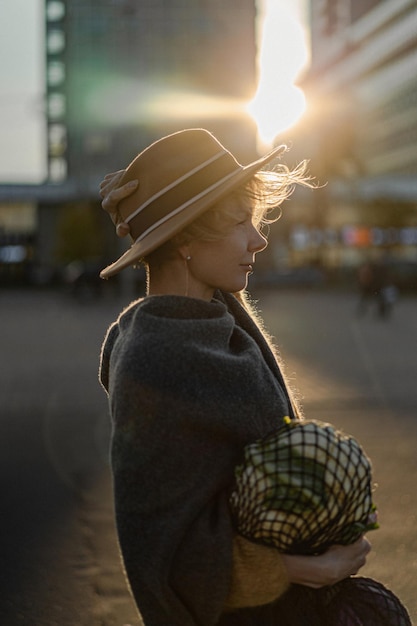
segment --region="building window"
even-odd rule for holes
[[[52,124],[49,128],[48,136],[49,152],[52,157],[56,157],[61,156],[66,152],[67,133],[65,125],[61,124]]]
[[[49,54],[58,54],[62,52],[65,48],[65,36],[63,30],[53,29],[48,32],[47,39],[47,50]]]
[[[60,61],[52,61],[48,63],[47,72],[48,84],[52,86],[60,85],[64,82],[65,78],[65,65]]]
[[[60,93],[50,93],[48,96],[48,106],[47,111],[49,119],[56,120],[60,119],[64,117],[66,112],[66,99],[64,94]]]
[[[350,13],[350,5],[349,1],[341,0],[318,0],[317,9],[318,21],[320,33],[325,36],[331,36],[347,26],[350,22],[351,18]]]
[[[61,157],[52,157],[49,161],[49,180],[54,183],[58,183],[64,181],[67,176],[67,162],[65,158]]]
[[[65,15],[65,5],[63,1],[57,0],[52,0],[47,3],[46,8],[46,17],[49,22],[54,22],[59,21],[63,19]]]
[[[351,0],[351,21],[354,22],[356,21],[376,7],[378,5],[386,0]]]

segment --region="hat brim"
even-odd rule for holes
[[[133,265],[151,253],[178,233],[226,195],[249,180],[257,171],[284,152],[288,147],[281,145],[254,162],[238,169],[222,183],[201,196],[195,201],[179,212],[172,215],[161,227],[157,228],[140,240],[133,243],[130,248],[115,261],[100,272],[100,277],[106,279],[126,268]]]

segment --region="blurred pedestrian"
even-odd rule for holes
[[[389,317],[392,311],[392,308],[397,298],[397,290],[392,281],[389,270],[389,265],[385,259],[371,261],[367,260],[361,265],[358,270],[359,300],[357,310],[359,316],[364,314],[370,309],[374,309],[375,315],[381,319],[385,319]]]
[[[213,135],[201,129],[190,129],[162,138],[140,153],[125,170],[107,175],[101,185],[102,206],[111,216],[119,236],[130,235],[134,243],[122,256],[100,273],[105,279],[132,265],[144,263],[147,271],[147,296],[132,303],[109,329],[102,348],[100,379],[108,393],[113,427],[111,455],[117,528],[124,565],[134,598],[146,626],[233,626],[281,626],[288,615],[289,587],[298,584],[314,589],[334,584],[358,572],[365,563],[370,544],[364,537],[347,546],[335,545],[319,556],[283,555],[278,550],[246,540],[235,531],[229,500],[234,483],[234,472],[246,445],[270,434],[287,415],[290,420],[301,419],[300,410],[283,375],[279,357],[244,291],[257,254],[268,245],[261,227],[274,219],[270,211],[283,203],[296,184],[310,185],[303,163],[292,171],[282,164],[267,172],[264,167],[285,150],[281,147],[243,167]],[[305,623],[311,626],[319,619],[307,610]]]

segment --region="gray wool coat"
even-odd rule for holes
[[[224,608],[230,585],[234,529],[228,502],[233,485],[235,466],[241,461],[244,446],[274,430],[284,415],[294,417],[286,388],[275,358],[256,323],[232,295],[218,292],[211,302],[177,296],[151,296],[132,303],[109,329],[103,345],[100,368],[100,379],[108,394],[112,426],[111,458],[117,530],[125,569],[134,598],[146,626],[211,626],[228,623]],[[252,625],[261,623],[256,612]]]

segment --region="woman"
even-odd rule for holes
[[[284,415],[297,420],[298,412],[269,341],[243,293],[257,254],[268,245],[261,226],[269,221],[268,210],[281,204],[290,194],[295,184],[308,184],[303,165],[291,171],[281,164],[274,172],[261,169],[284,150],[281,146],[257,161],[243,167],[207,130],[190,129],[162,138],[140,153],[125,171],[107,175],[101,186],[102,207],[109,212],[119,235],[131,234],[133,243],[127,252],[100,274],[104,279],[135,263],[143,262],[147,270],[147,297],[132,303],[109,329],[102,351],[100,377],[109,397],[113,429],[111,453],[117,528],[123,560],[131,589],[146,626],[209,626],[242,623],[253,625],[281,624],[281,600],[292,582],[316,588],[331,584],[357,572],[364,564],[371,545],[364,537],[349,546],[334,546],[320,557],[288,556],[238,536],[233,526],[229,503],[236,465],[241,461],[245,445],[272,432]]]

